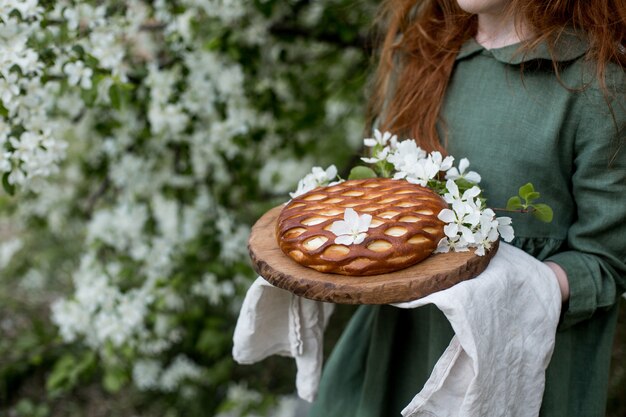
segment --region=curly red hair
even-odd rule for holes
[[[445,135],[440,139],[437,127],[440,110],[457,53],[464,42],[477,33],[477,17],[462,11],[455,0],[384,0],[379,21],[384,31],[379,51],[380,56],[369,107],[370,122],[377,117],[380,128],[409,135],[424,149],[444,151]],[[626,49],[624,45],[626,30],[626,0],[511,0],[510,9],[517,21],[523,20],[525,26],[533,36],[525,40],[520,53],[531,50],[541,43],[546,43],[549,50],[553,50],[559,37],[567,27],[585,32],[590,45],[585,58],[596,63],[596,76],[602,89],[606,92],[605,75],[609,63],[616,63],[623,69],[626,65]],[[554,60],[554,65],[558,77],[558,68]],[[398,71],[392,78],[392,71]]]

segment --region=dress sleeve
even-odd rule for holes
[[[565,249],[547,259],[558,264],[567,272],[570,288],[570,298],[559,329],[564,329],[592,316],[596,310],[613,306],[626,288],[626,95],[624,91],[624,78],[620,77],[617,92],[612,99],[612,114],[601,92],[595,89],[581,93],[581,116],[575,139],[571,191],[575,200],[577,217],[568,232]]]

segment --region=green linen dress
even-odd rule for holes
[[[490,207],[505,207],[508,197],[516,194],[519,187],[530,180],[541,193],[543,201],[552,206],[555,216],[551,224],[542,223],[527,215],[512,215],[516,236],[513,244],[541,260],[553,260],[566,270],[570,284],[570,298],[563,311],[557,332],[555,349],[546,374],[546,386],[540,415],[550,417],[604,417],[611,349],[616,325],[618,296],[626,289],[626,150],[624,144],[626,117],[625,80],[623,70],[610,67],[607,84],[611,92],[613,116],[593,76],[594,71],[583,58],[587,43],[573,34],[564,36],[555,52],[560,70],[560,82],[555,75],[547,48],[541,47],[528,54],[518,54],[518,44],[488,51],[471,39],[466,43],[458,55],[444,103],[443,116],[449,139],[446,150],[458,159],[468,157],[472,168],[482,175],[482,185]],[[389,306],[361,306],[351,320],[325,366],[318,397],[310,412],[310,417],[378,417],[397,416],[421,388],[454,334],[442,313],[434,305],[406,311]]]

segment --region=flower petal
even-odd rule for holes
[[[393,179],[404,179],[407,175],[407,173],[405,172],[396,172],[393,177]]]
[[[495,213],[492,209],[488,208],[487,208],[481,212],[481,216],[488,217],[489,219],[493,219],[495,217]],[[510,218],[506,217],[500,217],[503,219],[509,219],[509,224],[510,223]],[[504,224],[508,224],[508,223],[501,223]]]
[[[497,227],[497,229],[500,234],[505,241],[506,242],[511,242],[514,238],[514,230],[512,226],[508,225],[501,225]]]
[[[452,156],[448,156],[441,162],[440,166],[440,170],[442,171],[446,171],[450,169],[451,168],[454,161],[454,157]]]
[[[367,233],[360,233],[354,237],[354,241],[353,242],[354,244],[358,244],[362,243],[367,235]]]
[[[335,244],[346,245],[350,245],[353,243],[354,239],[355,238],[351,235],[343,235],[337,237],[334,242]]]
[[[466,158],[462,158],[459,162],[459,170],[461,174],[463,174],[470,164],[468,159]]]
[[[448,223],[452,223],[456,221],[456,216],[454,212],[452,210],[448,209],[442,209],[440,213],[438,215],[438,219],[439,219],[444,222]]]
[[[364,145],[368,147],[374,147],[377,143],[377,141],[375,139],[371,138],[367,138],[365,139],[364,140]]]
[[[462,199],[464,200],[468,200],[471,198],[473,198],[479,195],[481,191],[479,187],[475,186],[467,190],[463,193]]]
[[[458,198],[459,198],[459,192],[458,187],[454,181],[452,180],[447,180],[446,185],[446,187],[448,191],[453,197]]]
[[[464,226],[461,226],[460,229],[461,234],[464,240],[469,243],[474,243],[475,239],[474,235],[470,229]]]
[[[445,179],[452,180],[459,178],[460,176],[460,174],[457,168],[455,167],[451,167],[446,173]]]
[[[461,219],[468,213],[474,212],[473,211],[472,207],[468,204],[460,200],[454,200],[452,203],[452,209],[455,213],[457,217],[457,218]]]
[[[480,221],[480,212],[478,211],[474,211],[469,213],[463,218],[463,223],[466,223],[471,225],[472,227],[478,225]]]
[[[488,234],[486,240],[490,242],[495,242],[499,237],[499,231],[497,227],[495,227],[491,229]]]
[[[368,214],[364,214],[364,215],[359,216],[357,232],[361,233],[362,232],[366,232],[369,228],[371,223],[372,217],[372,216]]]
[[[450,250],[450,245],[448,239],[444,237],[439,242],[437,247],[434,252],[435,253],[448,253]]]
[[[474,171],[471,171],[464,176],[464,177],[467,181],[478,184],[479,183],[481,182],[481,177],[478,173]]]
[[[351,229],[349,225],[346,221],[341,220],[337,220],[339,221],[336,221],[331,224],[330,231],[336,235],[337,236],[351,234]]]
[[[358,227],[359,216],[354,209],[350,208],[347,208],[344,213],[344,220],[345,220],[352,231],[356,231]]]
[[[457,235],[458,231],[458,224],[454,223],[452,223],[444,226],[444,231],[445,235],[451,238],[455,237]]]
[[[338,172],[336,166],[333,164],[328,167],[325,172],[327,179],[330,180],[336,177]]]
[[[502,217],[497,217],[496,219],[499,225],[509,225],[513,222],[512,221],[511,217],[504,216]],[[495,216],[495,213],[494,214]]]

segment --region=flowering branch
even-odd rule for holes
[[[438,218],[445,223],[444,232],[446,236],[439,243],[435,252],[466,251],[470,248],[476,248],[475,253],[482,256],[500,236],[508,243],[515,237],[510,217],[495,217],[495,209],[487,208],[485,200],[482,196],[482,191],[478,186],[482,178],[477,172],[468,170],[470,163],[467,158],[461,158],[458,167],[453,166],[454,157],[441,155],[438,151],[428,153],[420,148],[413,139],[398,140],[397,136],[387,132],[375,130],[374,137],[364,139],[363,143],[370,155],[360,159],[372,167],[359,166],[352,168],[349,179],[360,179],[380,176],[395,179],[400,179],[429,188],[441,195],[450,206],[438,213]],[[520,188],[518,196],[511,198],[503,211],[531,213],[542,221],[552,221],[552,209],[545,204],[533,203],[539,196],[530,183]]]

